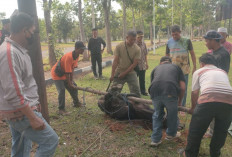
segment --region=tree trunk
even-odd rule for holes
[[[52,32],[51,19],[51,8],[52,0],[48,0],[50,1],[48,3],[47,0],[43,0],[44,15],[46,28],[47,37],[48,41],[49,57],[49,64],[51,68],[52,68],[54,64],[55,64],[57,60],[56,59],[54,43],[55,43]]]
[[[78,0],[78,14],[79,24],[80,28],[79,26],[80,30],[80,37],[82,42],[86,43],[86,37],[85,36],[83,23],[82,16],[82,0]],[[87,51],[84,51],[83,56],[83,61],[88,61],[89,60]]]
[[[92,14],[92,28],[93,28],[97,27],[95,25],[95,10],[93,0],[91,0]]]
[[[143,15],[142,17],[140,13],[140,17],[141,21],[140,24],[140,28],[144,33],[144,20]]]
[[[132,11],[133,23],[133,30],[136,31],[136,24],[134,12],[134,8],[132,6]]]
[[[154,44],[153,39],[153,25],[151,20],[150,23],[150,41],[152,45]]]
[[[112,54],[112,50],[111,39],[110,24],[109,18],[111,6],[111,0],[103,0],[103,2],[104,16],[106,35],[106,41],[107,53],[108,53]]]
[[[36,10],[36,4],[35,0],[18,0],[18,8],[20,12],[23,12],[28,14],[34,19],[36,30],[34,34],[34,41],[32,45],[30,46],[29,47],[29,54],[31,59],[33,71],[33,75],[35,79],[36,83],[38,87],[39,101],[41,105],[41,112],[43,116],[49,124],[49,119],[48,108],[46,91],[45,80],[43,66],[41,48],[40,42],[39,29],[38,18]]]
[[[127,27],[126,14],[126,7],[125,0],[123,0],[123,39],[127,38],[126,37],[127,31]]]

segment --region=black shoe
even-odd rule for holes
[[[149,96],[150,95],[146,92],[142,93],[141,94],[145,96]]]

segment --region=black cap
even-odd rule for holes
[[[205,36],[202,36],[206,39],[222,39],[223,38],[219,33],[214,30],[211,30],[207,32]]]
[[[87,49],[82,41],[77,41],[75,44],[75,49],[82,49],[86,50]]]
[[[10,19],[3,19],[1,20],[3,25],[10,23]]]
[[[160,59],[160,63],[166,61],[170,62],[171,64],[172,60],[169,56],[165,56]]]
[[[97,31],[99,29],[95,28],[92,28],[92,31]]]

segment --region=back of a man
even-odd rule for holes
[[[162,57],[160,61],[160,65],[158,66],[152,71],[151,76],[151,85],[149,89],[149,91],[154,107],[155,111],[152,117],[153,123],[153,132],[151,137],[152,143],[151,141],[151,146],[158,146],[162,141],[161,142],[162,136],[162,121],[165,113],[164,108],[166,108],[167,112],[167,121],[166,140],[170,140],[181,135],[177,132],[178,122],[178,105],[181,106],[185,91],[185,80],[184,75],[181,69],[177,65],[173,64],[172,63],[171,58],[167,56],[164,57]]]
[[[225,143],[226,138],[228,129],[230,125],[232,117],[232,90],[227,73],[223,70],[216,67],[217,63],[213,55],[209,54],[205,54],[200,57],[200,69],[196,71],[193,75],[192,84],[192,89],[191,98],[192,106],[189,112],[193,113],[189,128],[189,133],[185,153],[187,157],[192,157],[198,156],[201,140],[207,129],[211,121],[215,118],[215,124],[214,131],[210,145],[210,157],[220,157],[220,150]]]

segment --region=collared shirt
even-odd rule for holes
[[[178,65],[182,70],[184,74],[189,74],[190,70],[189,53],[189,51],[193,50],[193,48],[191,40],[186,38],[181,37],[178,41],[177,39],[177,41],[172,38],[167,42],[166,50],[166,54],[170,54],[170,56],[172,59],[172,63]]]
[[[131,63],[135,60],[133,59],[140,59],[141,51],[139,47],[138,48],[137,44],[133,44],[132,46],[126,46],[125,43],[126,42],[123,42],[119,43],[116,47],[114,51],[114,55],[119,57],[119,61],[118,66],[116,70],[116,73],[121,73],[126,71],[133,63]],[[129,73],[134,73],[135,71],[133,70]],[[126,51],[126,47],[128,49]],[[127,51],[128,50],[128,53],[127,55]],[[128,57],[130,56],[130,58]],[[129,59],[131,58],[131,60]],[[128,55],[129,54],[129,56]]]
[[[227,41],[223,43],[222,46],[224,46],[224,47],[229,53],[231,56],[232,50],[232,44],[229,42]]]
[[[137,41],[137,45],[140,47],[141,51],[141,57],[138,63],[139,69],[140,70],[147,70],[147,68],[146,57],[148,53],[146,45],[144,42],[138,43]]]
[[[0,114],[14,112],[21,108],[25,107],[26,105],[33,106],[39,104],[39,97],[37,91],[37,86],[33,76],[32,69],[31,59],[27,53],[27,50],[9,38],[6,38],[4,43],[0,47]]]
[[[229,79],[227,74],[224,70],[220,69],[213,65],[207,65],[194,72],[192,80],[192,91],[195,91],[200,89],[201,93],[198,100],[198,104],[200,104],[210,102],[220,102],[230,104],[232,104],[232,88],[230,84]]]
[[[216,60],[218,65],[216,66],[219,68],[227,72],[228,74],[230,67],[230,56],[227,50],[222,46],[217,50],[213,51],[213,53],[212,53]]]

